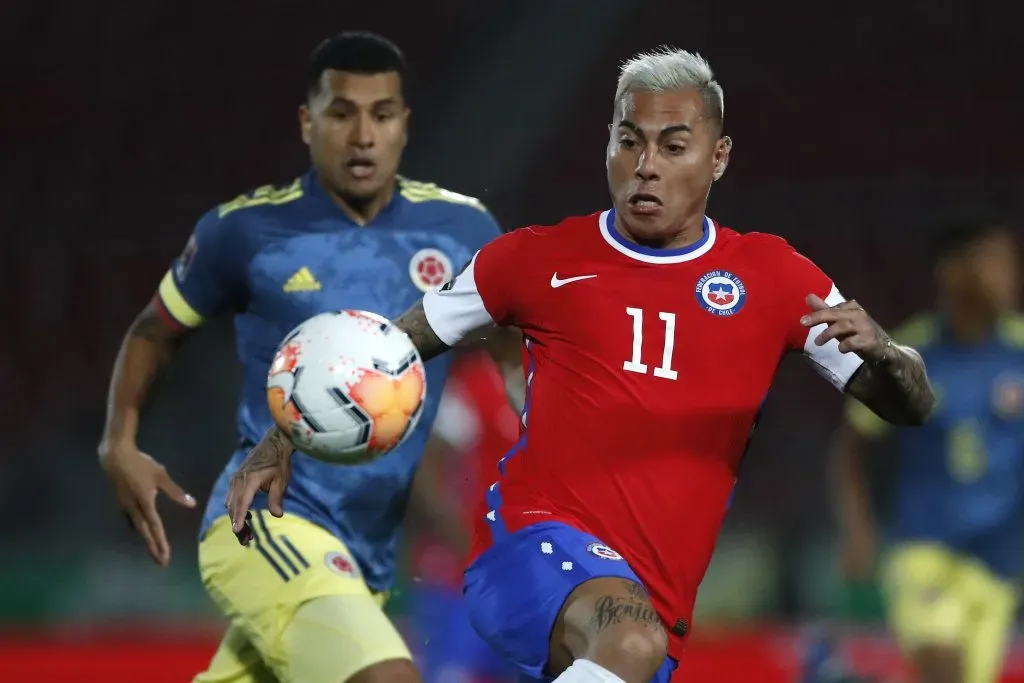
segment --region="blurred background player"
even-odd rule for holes
[[[472,630],[462,597],[462,577],[477,501],[491,481],[499,459],[512,448],[519,436],[519,417],[509,404],[523,405],[524,395],[507,396],[509,388],[526,391],[521,372],[507,379],[489,354],[472,350],[456,357],[424,456],[416,475],[409,511],[410,532],[418,531],[411,548],[409,572],[413,580],[409,602],[415,637],[411,640],[425,683],[498,683],[514,680],[514,671]],[[487,343],[513,367],[521,352],[521,341],[518,333],[502,328],[488,332]]]
[[[924,683],[990,683],[997,679],[1017,604],[1016,581],[1022,561],[1022,481],[1024,461],[1024,320],[1015,311],[1019,286],[1018,247],[1009,228],[996,218],[975,216],[957,219],[940,232],[935,270],[938,292],[937,310],[913,317],[895,336],[923,352],[939,401],[929,424],[919,429],[900,429],[893,434],[899,449],[891,530],[892,545],[881,574],[892,630],[914,661]],[[888,426],[860,403],[850,402],[846,423],[837,433],[832,454],[843,531],[842,566],[849,579],[867,579],[875,561],[876,528],[863,461],[872,442],[890,433]]]
[[[314,314],[338,308],[368,309],[397,316],[431,287],[442,284],[486,242],[500,233],[494,220],[477,200],[396,175],[407,140],[409,110],[404,96],[405,60],[397,46],[372,33],[345,33],[324,42],[313,52],[306,76],[306,101],[298,110],[302,139],[308,146],[313,170],[285,187],[264,187],[214,208],[200,219],[189,242],[160,284],[158,293],[129,329],[114,368],[101,458],[121,505],[158,563],[168,565],[171,553],[155,503],[158,489],[185,506],[196,504],[171,479],[163,467],[136,446],[137,423],[150,385],[183,336],[215,314],[234,313],[238,354],[246,373],[238,413],[239,445],[215,485],[201,523],[199,560],[204,586],[231,624],[207,671],[195,679],[203,683],[265,680],[272,675],[285,682],[417,681],[408,650],[382,610],[394,571],[396,539],[413,476],[433,420],[450,361],[441,359],[428,365],[428,397],[419,426],[402,448],[385,459],[357,468],[334,467],[297,455],[282,519],[265,513],[265,496],[254,503],[252,548],[240,548],[223,509],[230,474],[271,423],[264,386],[273,351],[289,330]]]

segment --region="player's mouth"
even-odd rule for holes
[[[661,209],[663,205],[661,199],[656,195],[649,193],[637,192],[629,196],[627,201],[632,212],[636,214],[647,215],[658,213]]]
[[[349,160],[346,164],[346,169],[353,178],[361,180],[370,178],[376,172],[376,163],[369,159],[359,158]]]

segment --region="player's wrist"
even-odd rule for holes
[[[97,448],[97,453],[102,463],[121,458],[129,454],[138,453],[138,447],[134,435],[120,434],[112,434],[108,436],[104,436]]]
[[[107,418],[99,447],[100,451],[108,450],[137,449],[137,438],[140,410],[136,407],[127,405],[115,404]]]
[[[886,334],[875,351],[870,357],[866,359],[870,364],[877,368],[887,368],[895,361],[899,353],[898,348],[893,339]]]
[[[289,434],[279,426],[275,424],[266,431],[262,440],[268,444],[271,448],[272,452],[278,455],[279,459],[284,457],[293,452],[295,447],[291,441]]]

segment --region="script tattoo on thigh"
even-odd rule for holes
[[[591,624],[597,631],[601,631],[613,625],[625,622],[631,622],[660,625],[660,620],[657,613],[651,605],[647,595],[643,588],[634,582],[630,581],[622,581],[626,595],[608,595],[598,598],[595,605],[595,612],[591,620]]]

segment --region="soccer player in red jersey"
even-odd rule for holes
[[[499,464],[499,476],[481,503],[464,582],[470,621],[484,639],[528,677],[569,683],[666,683],[682,655],[697,591],[709,561],[756,415],[784,353],[801,352],[828,381],[894,424],[913,425],[926,421],[935,400],[921,358],[913,349],[896,344],[857,302],[845,300],[828,276],[777,236],[729,230],[704,215],[711,185],[725,172],[733,142],[723,134],[723,93],[704,58],[684,51],[665,49],[634,57],[621,69],[605,161],[613,209],[593,215],[569,218],[552,227],[528,227],[503,235],[481,249],[458,277],[430,293],[397,321],[428,360],[483,325],[515,326],[523,331],[528,387],[520,442]],[[285,435],[271,430],[237,472],[229,501],[236,532],[242,532],[250,496],[286,474],[291,448]]]

